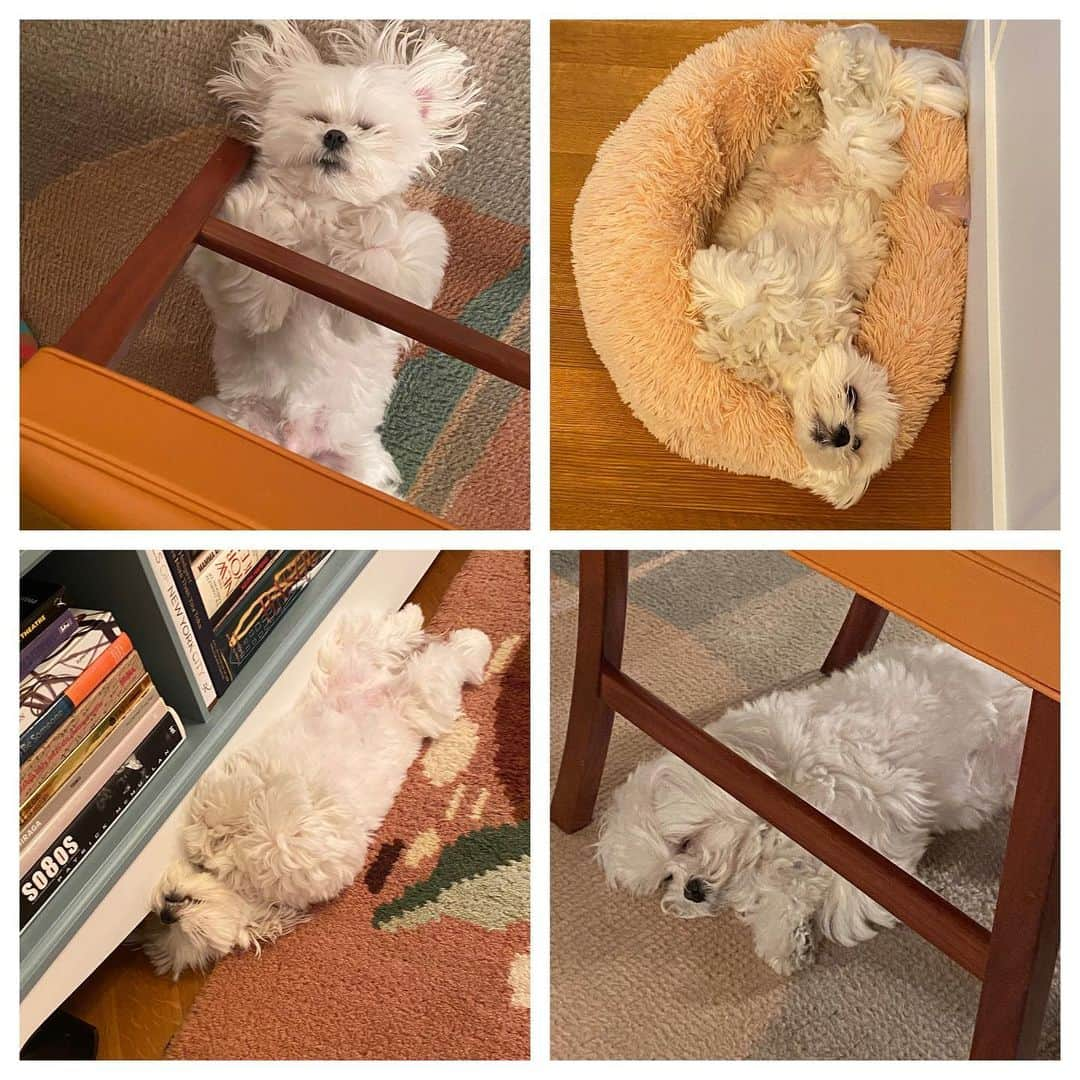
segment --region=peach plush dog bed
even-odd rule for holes
[[[809,59],[820,29],[784,22],[731,32],[686,58],[605,141],[576,204],[572,227],[572,251],[581,308],[590,340],[629,408],[661,442],[686,458],[732,471],[772,477],[809,488],[809,472],[793,437],[786,402],[740,380],[722,366],[703,362],[695,348],[687,267],[705,236],[705,224],[737,187],[746,168],[797,92],[813,83]],[[902,413],[894,460],[913,444],[951,369],[959,341],[966,277],[966,229],[958,218],[929,205],[930,189],[942,183],[966,192],[967,161],[964,123],[928,109],[909,114],[899,147],[910,167],[883,211],[891,249],[868,298],[860,324],[859,346],[885,368]]]

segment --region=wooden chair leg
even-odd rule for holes
[[[861,595],[855,595],[839,632],[821,668],[822,673],[827,675],[850,666],[858,657],[872,651],[890,612]]]
[[[568,727],[560,769],[552,801],[551,820],[565,832],[577,832],[591,821],[608,748],[614,712],[601,698],[600,684],[601,662],[605,660],[617,668],[621,663],[625,626],[628,574],[628,553],[624,551],[607,552],[582,551],[580,555],[577,651]]]
[[[1033,1058],[1036,1054],[1059,943],[1060,711],[1059,704],[1036,692],[1033,696],[989,948],[989,952],[970,1055],[971,1059]]]

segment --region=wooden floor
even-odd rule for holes
[[[690,463],[666,450],[625,407],[585,335],[570,260],[570,225],[573,206],[601,142],[684,57],[699,46],[747,22],[553,21],[551,28],[551,523],[554,528],[789,529],[950,528],[950,417],[948,392],[934,408],[915,446],[898,463],[875,479],[862,501],[850,510],[837,511],[815,496],[778,481],[735,475]],[[930,47],[952,56],[958,55],[965,24],[961,21],[884,21],[877,24],[897,45]]]
[[[187,973],[177,982],[154,975],[143,953],[122,945],[105,962],[61,1007],[95,1026],[99,1034],[98,1060],[152,1060],[161,1058],[169,1041],[178,1030],[206,977],[195,973]],[[419,604],[427,622],[438,606],[450,583],[468,556],[469,552],[443,552],[436,559],[408,599]]]

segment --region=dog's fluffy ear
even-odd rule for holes
[[[223,102],[235,118],[258,130],[260,125],[260,116],[275,77],[284,71],[299,64],[317,64],[322,62],[318,52],[293,22],[284,20],[270,20],[258,23],[259,29],[242,35],[232,46],[229,69],[207,82],[211,92]]]
[[[416,98],[432,144],[432,155],[437,159],[442,151],[464,148],[467,116],[483,103],[478,99],[480,89],[470,76],[471,69],[464,53],[421,30],[405,31],[400,20],[391,20],[378,31],[371,22],[361,22],[347,28],[337,28],[327,32],[327,41],[338,63],[350,65],[379,63],[402,68],[409,87]]]

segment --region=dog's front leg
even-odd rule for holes
[[[800,898],[777,893],[762,899],[747,920],[752,932],[756,954],[777,974],[787,976],[810,967],[814,963],[816,938],[811,910]]]

